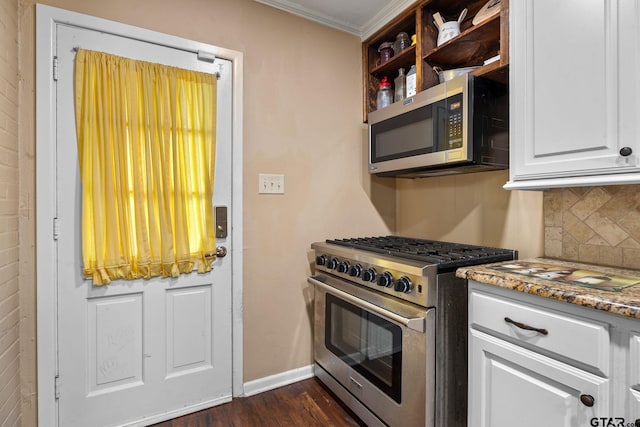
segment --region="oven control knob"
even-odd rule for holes
[[[342,261],[344,262],[340,262],[337,267],[337,271],[340,273],[347,273],[350,265],[348,261]]]
[[[328,260],[327,256],[326,255],[316,256],[316,265],[323,266],[327,264]]]
[[[413,285],[411,281],[408,277],[404,276],[397,280],[394,289],[399,292],[408,293],[412,291],[413,287]]]
[[[362,271],[362,267],[359,265],[358,264],[351,266],[351,268],[349,270],[349,275],[353,277],[360,277]]]
[[[393,278],[392,274],[388,272],[383,272],[378,279],[378,285],[381,286],[388,287],[392,285],[393,283]]]
[[[368,282],[374,282],[376,279],[376,271],[374,268],[370,268],[366,270],[365,270],[362,276],[363,281]]]
[[[331,258],[327,263],[327,268],[334,270],[337,268],[338,264],[338,259],[336,258]]]

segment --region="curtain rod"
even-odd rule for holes
[[[193,51],[185,50],[188,52],[195,53],[198,57],[199,60],[203,62],[213,63],[215,60],[215,55],[213,54],[205,53],[202,51]],[[81,48],[77,46],[72,48],[73,52],[77,53],[80,48],[81,50]],[[215,75],[218,80],[221,76],[219,72],[214,72],[216,73],[211,73]]]

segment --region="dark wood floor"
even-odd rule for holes
[[[230,402],[212,408],[154,425],[154,427],[294,427],[327,427],[332,426],[367,427],[356,416],[339,402],[336,397],[315,378],[311,378],[283,387],[256,395],[244,398],[235,398]]]

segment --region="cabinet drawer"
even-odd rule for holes
[[[472,290],[469,299],[470,309],[469,320],[471,327],[482,329],[491,334],[509,337],[511,341],[529,348],[548,351],[567,359],[584,364],[605,376],[609,376],[610,344],[608,324],[563,313],[524,302],[493,296]],[[539,331],[522,329],[525,327],[539,328]]]

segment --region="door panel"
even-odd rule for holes
[[[211,301],[211,284],[196,288],[168,290],[166,294],[167,308],[166,316],[168,329],[167,344],[167,373],[168,377],[186,374],[195,369],[206,369],[212,366],[211,350],[212,346],[211,325],[212,312]]]
[[[231,256],[215,260],[211,273],[182,275],[176,278],[159,278],[129,281],[117,280],[106,286],[95,286],[81,275],[82,268],[80,222],[81,203],[74,114],[73,65],[76,48],[92,49],[126,57],[210,73],[219,72],[218,87],[216,170],[213,204],[231,208],[231,65],[229,61],[218,59],[213,63],[199,61],[195,53],[87,29],[59,24],[56,28],[56,53],[59,63],[56,87],[57,117],[57,183],[57,214],[60,231],[57,244],[58,346],[59,395],[58,420],[60,426],[97,426],[138,424],[150,419],[158,420],[177,410],[184,412],[184,408],[202,409],[231,399]],[[216,242],[226,247],[231,255],[232,243],[231,235]]]
[[[530,1],[533,17],[530,21],[531,36],[535,37],[528,59],[533,69],[534,83],[543,82],[535,88],[535,101],[533,111],[535,138],[533,148],[533,158],[540,161],[547,155],[574,154],[578,151],[607,151],[612,143],[602,131],[608,127],[607,109],[610,105],[607,81],[609,69],[608,23],[602,18],[606,16],[606,2],[599,0],[587,0],[558,2],[552,0]],[[571,129],[573,139],[568,139],[551,123]],[[589,31],[576,31],[577,27],[588,23]],[[590,108],[582,108],[577,115],[577,108],[588,104]],[[576,140],[582,142],[578,150]]]
[[[94,395],[116,391],[120,389],[142,385],[142,325],[143,321],[142,304],[143,294],[132,294],[89,299],[87,303],[88,330],[96,333],[89,335],[89,340],[87,360],[94,362],[86,364],[89,369],[87,385],[90,395]]]

